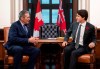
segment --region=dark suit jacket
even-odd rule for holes
[[[90,48],[88,46],[90,42],[92,42],[96,43],[95,29],[95,27],[91,24],[87,22],[86,24],[85,31],[83,37],[83,46],[87,46],[84,48]],[[73,37],[73,41],[71,41],[75,43],[75,39],[76,33],[79,23],[75,22],[76,23],[72,23],[72,24],[68,30],[67,34],[65,36],[64,40],[67,41],[68,41],[69,37],[72,36]]]
[[[9,31],[8,41],[5,45],[5,46],[6,49],[10,49],[12,45],[13,47],[14,45],[25,46],[31,46],[34,45],[28,42],[28,38],[31,37],[30,32],[29,26],[27,25],[28,30],[28,34],[27,35],[23,28],[20,22],[21,21],[17,21],[13,23],[12,24]]]

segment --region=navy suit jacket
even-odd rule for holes
[[[12,24],[10,28],[8,37],[8,41],[5,45],[5,48],[9,50],[12,46],[16,45],[21,46],[33,46],[33,44],[28,42],[28,38],[31,37],[29,26],[28,24],[27,27],[28,31],[27,35],[23,28],[20,22],[21,21],[17,21],[13,23]]]
[[[96,43],[96,38],[95,31],[95,27],[91,24],[87,22],[86,24],[85,31],[83,37],[83,46],[88,49],[90,48],[88,46],[90,42],[92,42]],[[79,23],[75,22],[76,23],[72,23],[72,24],[68,30],[67,34],[65,36],[64,41],[68,41],[69,37],[71,36],[73,39],[72,43],[73,41],[75,44],[75,39],[76,33]]]

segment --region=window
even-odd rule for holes
[[[59,9],[52,9],[52,23],[56,23],[57,22],[58,10]]]
[[[50,22],[49,18],[50,20],[50,15],[49,14],[50,10],[48,9],[43,9],[42,11],[42,15],[44,23],[49,23]]]
[[[59,0],[41,0],[41,2],[42,14],[44,22],[45,23],[56,23],[58,14]],[[45,12],[46,11],[48,12]]]
[[[45,23],[56,23],[57,21],[58,13],[59,5],[60,1],[58,0],[40,0],[41,3],[42,15],[44,22]],[[67,28],[71,25],[69,24],[73,22],[74,20],[75,22],[75,18],[77,11],[78,6],[77,8],[78,0],[63,0],[63,4],[62,2],[63,5],[62,6],[64,11],[65,19],[67,24]],[[24,0],[24,9],[26,9],[27,8],[31,14],[31,20],[33,21],[30,22],[34,23],[35,22],[31,22],[34,21],[35,16],[36,6],[38,0]]]

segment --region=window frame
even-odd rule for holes
[[[32,20],[31,22],[33,23],[33,25],[35,24],[33,22],[35,17],[35,11],[36,9],[35,9],[36,8],[36,4],[38,0],[32,0],[32,3],[28,3],[28,0],[23,0],[23,9],[27,9],[28,10],[28,8],[32,8],[32,10],[31,11],[33,12],[31,13],[31,20]],[[62,0],[66,2],[66,5],[65,4],[63,6],[64,9],[66,6],[70,6],[72,8],[72,22],[76,21],[75,17],[76,17],[76,14],[78,9],[78,0],[72,0],[72,4],[69,4],[70,3],[70,0]],[[69,28],[70,25],[70,19],[69,18],[70,17],[70,14],[69,13],[64,13],[67,16],[65,18],[67,23],[67,29]],[[55,10],[56,8],[59,9],[57,8],[58,6],[57,5],[52,5],[52,6]],[[65,12],[69,12],[69,7],[67,7],[67,10],[64,10]],[[52,19],[51,20],[52,16],[50,16],[50,23],[52,23]],[[52,9],[50,8],[50,15],[52,14]],[[41,8],[44,8],[45,7],[45,5],[41,5]],[[65,7],[64,6],[65,5]],[[51,0],[50,0],[51,1]],[[64,3],[64,2],[63,3]],[[48,7],[48,6],[47,7]]]

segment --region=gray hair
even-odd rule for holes
[[[30,13],[26,10],[22,10],[19,14],[19,21],[21,18],[22,17],[26,14],[24,13]]]

